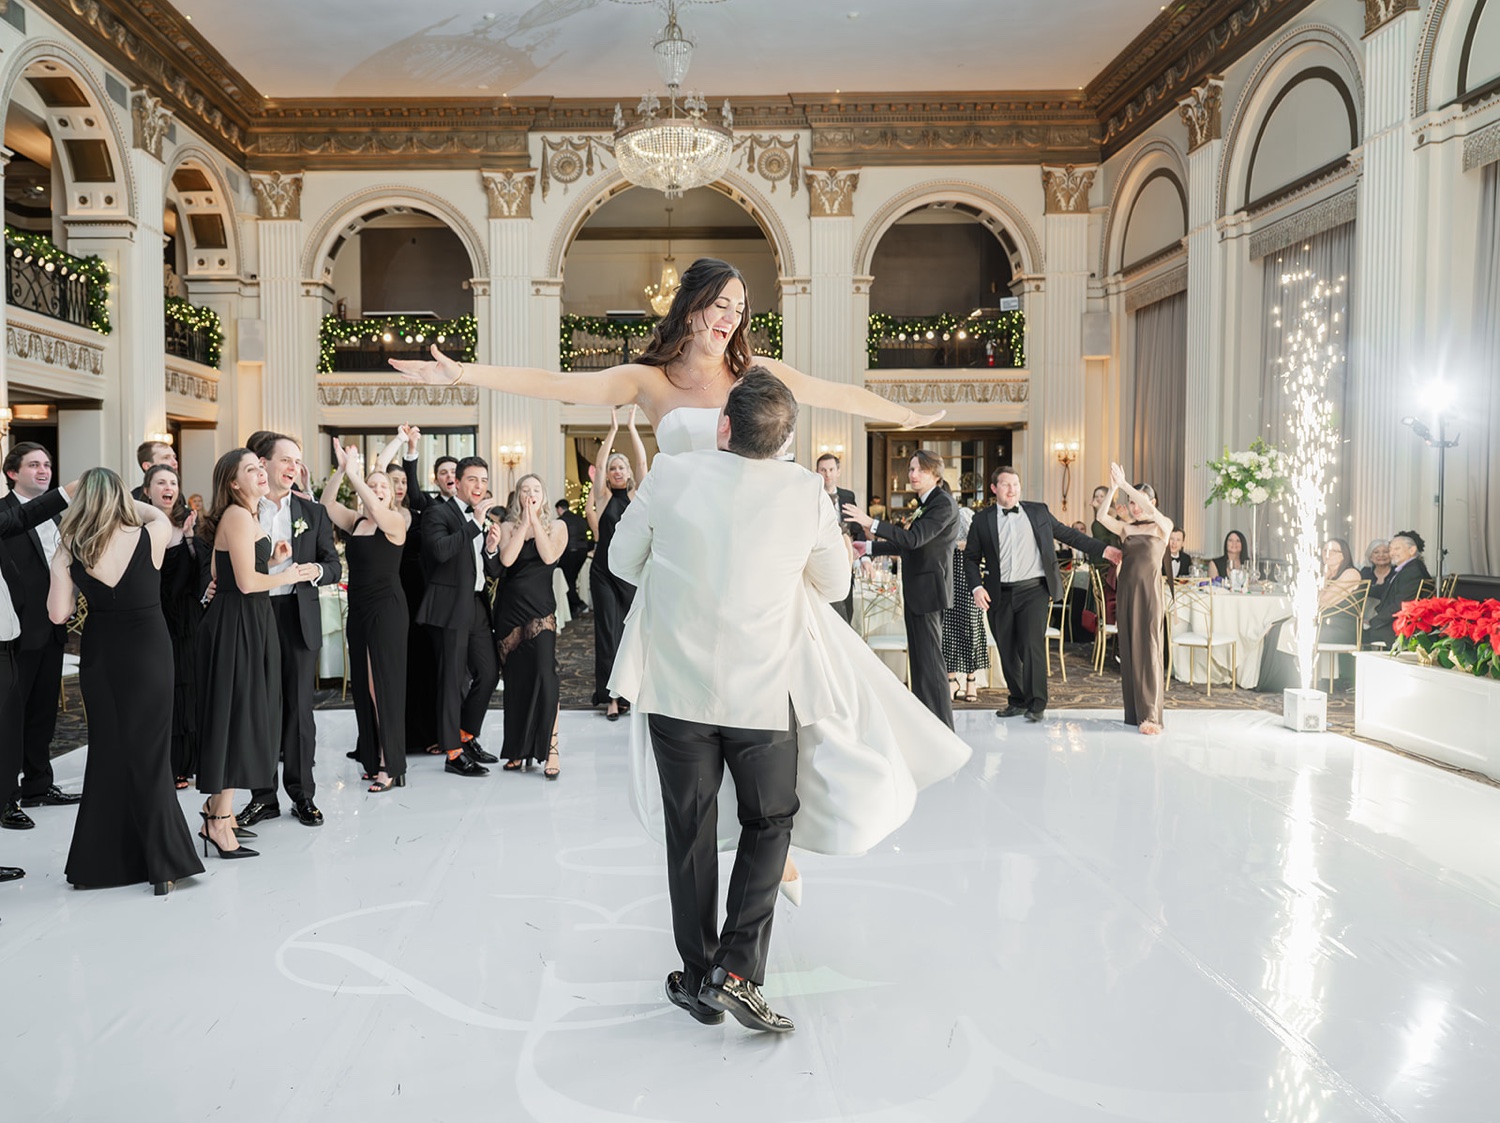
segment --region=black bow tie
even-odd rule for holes
[[[1020,507],[1011,507],[1009,508],[1001,508],[1002,513],[1005,515],[1012,515],[1020,513]]]

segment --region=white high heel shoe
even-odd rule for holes
[[[799,873],[798,877],[791,880],[782,880],[779,884],[779,891],[793,906],[800,906],[802,898],[802,890],[803,882]]]

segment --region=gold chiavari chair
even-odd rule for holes
[[[66,622],[66,630],[69,635],[81,636],[88,614],[88,603],[82,592],[76,594],[74,615]],[[59,684],[59,712],[67,712],[67,704],[65,686],[66,678],[76,676],[76,661],[70,665],[65,655],[63,678]]]
[[[1104,565],[1093,565],[1090,570],[1091,588],[1095,604],[1096,622],[1094,660],[1094,673],[1102,673],[1109,638],[1118,634],[1118,626],[1108,609],[1103,582]]]
[[[1064,630],[1068,627],[1070,601],[1077,570],[1070,566],[1063,575],[1063,587],[1060,601],[1052,606],[1052,610],[1060,610],[1057,626],[1049,625],[1046,630],[1045,641],[1049,646],[1048,661],[1048,672],[1050,676],[1051,662],[1050,644],[1055,640],[1058,666],[1063,683],[1067,682],[1064,654]]]
[[[1328,691],[1331,695],[1338,666],[1338,655],[1361,651],[1365,611],[1371,582],[1362,579],[1348,597],[1337,603],[1320,610],[1317,619],[1317,636],[1315,651],[1317,656],[1329,655]],[[1352,642],[1324,641],[1322,632],[1330,623],[1346,620],[1352,617],[1354,629],[1354,638]]]
[[[1201,650],[1205,652],[1207,693],[1211,698],[1212,680],[1212,655],[1215,648],[1228,646],[1230,655],[1231,687],[1237,686],[1237,642],[1235,637],[1214,636],[1214,598],[1206,588],[1188,585],[1177,587],[1176,594],[1170,601],[1170,616],[1173,632],[1171,644],[1187,648],[1189,661],[1189,685],[1194,685],[1195,652]]]

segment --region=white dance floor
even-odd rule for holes
[[[807,887],[802,908],[779,904],[767,992],[799,1027],[784,1039],[698,1024],[666,1002],[661,981],[674,964],[661,849],[643,835],[626,806],[626,727],[583,712],[562,715],[563,775],[445,776],[433,758],[413,758],[411,787],[369,797],[348,760],[353,714],[319,713],[321,830],[286,816],[257,826],[262,858],[208,865],[164,901],[145,888],[73,892],[62,877],[74,812],[42,807],[31,832],[0,832],[0,863],[26,866],[27,879],[0,886],[0,999],[5,1118],[16,1120],[532,1120],[569,1123],[828,1120],[1208,1123],[1493,1120],[1500,1039],[1500,791],[1334,735],[1291,735],[1261,713],[1168,712],[1166,737],[1143,739],[1109,714],[1058,710],[1040,727],[969,710],[958,719],[976,754],[962,774],[925,794],[908,826],[863,859],[800,856]],[[84,752],[58,759],[60,782],[76,790]]]

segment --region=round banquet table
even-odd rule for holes
[[[1276,623],[1292,616],[1291,598],[1287,595],[1267,593],[1237,593],[1215,589],[1211,593],[1214,639],[1234,637],[1237,656],[1237,683],[1240,688],[1253,689],[1258,683],[1263,646],[1267,636]],[[1190,649],[1174,643],[1172,655],[1174,679],[1187,682],[1191,664],[1193,681],[1203,681],[1204,654],[1201,648]],[[1212,683],[1217,684],[1230,682],[1230,659],[1227,647],[1216,647],[1211,654]],[[1174,633],[1190,628],[1195,632],[1206,635],[1209,623],[1206,613],[1196,609],[1191,615],[1191,620],[1174,623]]]
[[[853,585],[853,611],[851,625],[864,639],[879,635],[905,635],[905,626],[899,583],[883,586],[856,576]],[[988,625],[987,614],[982,614],[991,667],[987,670],[980,670],[976,676],[976,686],[982,688],[1002,688],[1004,681],[994,640]],[[906,654],[900,651],[881,650],[875,652],[898,679],[906,683]]]

